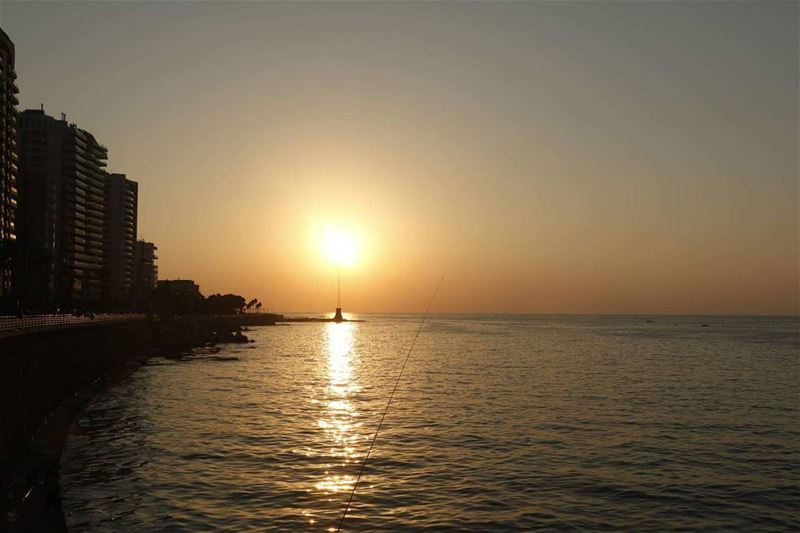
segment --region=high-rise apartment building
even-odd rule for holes
[[[148,309],[152,306],[154,294],[158,280],[158,268],[156,263],[157,257],[156,252],[157,248],[154,243],[140,240],[135,243],[134,252],[134,302],[137,309],[144,310]]]
[[[134,249],[136,244],[137,224],[138,183],[128,179],[124,174],[108,174],[105,179],[104,232],[103,300],[106,307],[110,309],[125,309],[133,302],[134,272]]]
[[[63,115],[61,121],[47,115],[42,110],[27,110],[19,115],[18,128],[19,150],[19,210],[18,225],[21,251],[20,294],[24,305],[33,309],[47,309],[55,306],[93,309],[100,305],[103,285],[105,194],[107,150],[88,132],[68,123]]]
[[[13,263],[16,255],[16,242],[17,238],[16,215],[18,198],[17,181],[17,113],[16,106],[18,105],[15,66],[15,47],[7,34],[0,29],[0,306],[11,306],[12,278]]]

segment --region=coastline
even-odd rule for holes
[[[26,334],[0,340],[2,383],[2,426],[0,447],[0,530],[12,532],[42,531],[55,532],[68,531],[61,504],[59,474],[62,455],[69,433],[81,412],[97,394],[126,378],[153,356],[181,357],[194,348],[222,343],[239,343],[250,342],[240,329],[246,325],[274,325],[281,315],[235,315],[214,317],[183,317],[160,321],[139,321],[122,324],[99,324],[93,327],[73,328]],[[19,367],[14,373],[8,370],[15,365]]]
[[[66,442],[78,417],[95,396],[126,378],[142,366],[155,353],[149,353],[127,362],[104,377],[80,389],[48,415],[33,435],[24,453],[12,470],[3,474],[7,475],[4,526],[8,532],[38,531],[64,532],[68,530],[61,503],[59,473]]]

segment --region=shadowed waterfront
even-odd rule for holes
[[[175,359],[190,356],[194,347],[215,351],[217,343],[251,343],[242,330],[242,325],[273,325],[283,316],[271,314],[242,314],[229,316],[155,318],[142,315],[82,317],[59,315],[21,318],[0,318],[0,417],[1,423],[0,439],[0,526],[15,531],[59,531],[63,529],[58,474],[63,445],[74,418],[95,394],[133,370],[154,354]]]

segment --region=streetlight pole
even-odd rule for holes
[[[337,302],[335,315],[333,320],[336,322],[340,322],[344,321],[341,310],[341,262],[337,260]]]

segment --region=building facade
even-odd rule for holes
[[[199,289],[199,285],[192,280],[180,279],[174,280],[157,280],[157,290],[162,293],[171,296],[202,297]]]
[[[166,315],[176,315],[193,314],[199,311],[203,301],[203,297],[199,290],[199,286],[192,280],[158,280],[157,285],[155,301],[156,310],[161,314]]]
[[[16,217],[18,198],[17,181],[18,165],[17,142],[17,113],[16,106],[18,105],[15,66],[15,47],[7,34],[0,29],[0,308],[9,308],[14,305],[12,293],[12,274],[16,255],[17,233]]]
[[[103,299],[105,309],[127,309],[133,303],[134,271],[134,249],[136,244],[138,201],[138,183],[129,179],[123,174],[107,174],[105,181],[104,223],[103,244]]]
[[[19,150],[19,214],[18,219],[20,259],[19,293],[24,306],[37,310],[45,310],[53,307],[95,309],[100,305],[103,286],[105,192],[107,149],[90,133],[67,122],[64,116],[59,120],[45,114],[43,110],[27,110],[19,115],[18,128]]]
[[[154,243],[140,240],[135,243],[134,252],[134,300],[135,308],[139,310],[148,310],[152,308],[154,296],[158,281],[158,276],[157,257],[156,252],[157,248]]]

